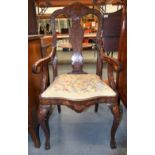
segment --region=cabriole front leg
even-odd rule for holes
[[[111,130],[111,138],[110,145],[112,149],[116,148],[117,147],[115,139],[115,136],[116,132],[121,120],[121,117],[122,113],[121,113],[119,105],[117,103],[115,104],[110,106],[111,111],[113,115],[113,119],[114,118]]]
[[[50,142],[49,141],[50,137],[50,133],[48,123],[48,118],[49,114],[48,116],[50,109],[50,105],[40,105],[38,113],[38,119],[41,127],[44,133],[45,137],[45,149],[50,149]]]

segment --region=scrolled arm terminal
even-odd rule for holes
[[[115,59],[110,57],[103,54],[102,53],[101,58],[104,62],[105,61],[113,66],[114,71],[119,72],[122,70],[122,65],[119,61]]]
[[[51,53],[46,57],[41,59],[40,59],[33,64],[32,68],[32,72],[36,74],[40,73],[41,71],[41,69],[43,65],[47,65],[53,58],[54,60],[55,52],[55,47],[52,47]]]

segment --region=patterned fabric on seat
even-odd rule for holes
[[[41,95],[42,98],[59,98],[66,99],[74,101],[80,101],[90,99],[96,97],[112,96],[116,96],[116,93],[104,82],[100,79],[100,77],[95,74],[61,74],[63,75],[59,75]]]

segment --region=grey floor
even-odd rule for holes
[[[62,113],[58,114],[56,106],[54,108],[53,113],[49,120],[49,123],[51,135],[50,140],[51,146],[51,150],[45,150],[44,145],[45,139],[42,131],[40,128],[40,134],[41,146],[39,149],[35,148],[32,141],[30,135],[28,138],[28,151],[29,155],[126,155],[127,153],[127,112],[123,105],[123,113],[122,120],[116,134],[117,149],[111,149],[109,145],[110,139],[110,131],[113,119],[113,117],[108,107],[104,104],[100,104],[98,113],[94,113],[94,106],[90,107],[84,112],[79,114],[66,107],[62,106]],[[66,64],[62,64],[58,66],[59,68],[59,74],[65,73],[71,70],[70,66]],[[85,64],[84,70],[90,73],[95,73],[95,64]],[[106,73],[105,64],[103,71],[104,75],[103,77],[106,78]]]

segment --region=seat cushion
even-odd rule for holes
[[[80,101],[98,97],[103,97],[116,96],[116,93],[104,82],[100,79],[100,77],[95,74],[61,74],[63,75],[59,75],[41,95],[42,98],[53,98],[53,99],[57,98],[66,99],[74,101]]]

